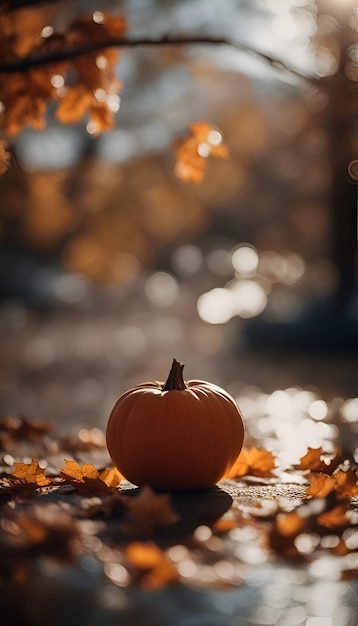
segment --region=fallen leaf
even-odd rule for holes
[[[153,590],[162,588],[178,580],[178,573],[175,567],[160,548],[153,543],[131,542],[125,550],[125,555],[130,564],[137,570],[134,582],[138,582],[142,588]]]
[[[275,467],[275,459],[272,452],[265,450],[259,450],[254,445],[251,449],[243,448],[239,456],[233,466],[224,478],[234,478],[242,476],[250,475],[262,477],[268,477],[272,475],[272,471]]]
[[[323,513],[317,517],[317,522],[318,524],[327,528],[332,528],[346,526],[349,524],[347,513],[349,509],[349,503],[345,501],[341,503],[332,509],[328,511]]]
[[[300,463],[294,466],[295,469],[303,470],[303,471],[307,470],[332,474],[338,466],[342,457],[342,452],[340,448],[337,448],[333,457],[328,458],[327,455],[321,447],[315,448],[308,447],[306,454],[300,459]]]
[[[287,514],[281,513],[276,517],[276,528],[280,535],[287,537],[294,536],[301,532],[304,522],[303,517],[296,512],[297,511],[293,511]]]
[[[346,472],[341,470],[334,475],[334,479],[336,484],[336,488],[340,496],[344,498],[349,498],[358,496],[358,487],[357,476],[356,471],[352,469]]]
[[[169,494],[156,494],[149,486],[145,486],[140,490],[139,494],[128,499],[127,505],[129,518],[123,527],[124,531],[128,534],[137,534],[147,536],[151,536],[155,530],[169,526],[175,523],[179,520],[179,516],[171,507]]]
[[[30,484],[35,484],[39,486],[44,486],[52,484],[52,480],[45,475],[45,470],[40,467],[37,460],[33,459],[30,464],[19,462],[14,462],[15,468],[16,468],[12,475],[21,483]]]
[[[327,496],[330,492],[334,490],[336,485],[335,479],[321,472],[317,475],[313,475],[311,481],[310,485],[306,488],[306,495],[309,497],[319,497],[323,498]]]
[[[123,476],[116,467],[111,467],[113,468],[108,468],[103,470],[99,475],[100,479],[109,487],[117,487],[124,478]]]
[[[94,464],[84,464],[81,466],[74,461],[65,459],[66,466],[60,470],[60,475],[64,480],[70,484],[79,492],[85,495],[90,495],[105,496],[112,493],[113,486],[107,483],[115,482],[117,487],[119,477],[115,472],[111,474],[104,470],[101,475]]]
[[[318,471],[322,471],[322,464],[321,457],[323,453],[322,448],[313,448],[309,447],[305,455],[301,457],[299,465],[295,465],[295,469],[305,470]]]

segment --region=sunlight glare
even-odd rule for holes
[[[179,294],[179,286],[175,277],[171,273],[160,271],[151,275],[147,280],[145,284],[144,290],[147,297],[152,303],[161,306],[170,306],[175,302]]]
[[[239,280],[231,290],[233,298],[234,310],[239,317],[246,319],[258,316],[265,309],[267,302],[267,296],[262,286],[252,280]]]
[[[327,416],[328,412],[328,408],[327,403],[323,400],[315,400],[310,406],[308,410],[309,415],[315,420],[319,421],[320,420],[324,420]]]
[[[276,16],[273,20],[272,25],[272,29],[274,34],[282,39],[287,40],[292,40],[298,35],[299,31],[297,24],[294,19],[290,15],[286,14],[281,14]]]
[[[54,74],[53,76],[52,74],[50,81],[53,87],[57,88],[58,89],[64,86],[65,82],[65,80],[63,76],[59,74]]]
[[[49,25],[47,25],[42,29],[41,33],[41,37],[44,38],[48,38],[52,36],[54,32],[54,30],[53,26]]]
[[[208,134],[208,143],[214,146],[218,146],[222,144],[223,140],[222,134],[217,130],[210,130]]]
[[[244,245],[239,247],[233,252],[232,257],[232,264],[235,270],[242,275],[250,275],[254,274],[257,268],[258,264],[258,255],[256,250],[252,247]]]
[[[94,22],[98,24],[104,24],[106,20],[105,14],[101,11],[97,10],[98,11],[94,11],[92,15],[93,22]]]
[[[198,145],[197,150],[198,154],[202,157],[205,158],[209,157],[211,150],[211,148],[209,144],[205,142],[202,142]]]
[[[234,312],[233,309],[233,303],[231,295],[227,289],[221,288],[215,288],[205,293],[198,298],[197,305],[197,310],[200,317],[203,321],[213,324],[223,324],[228,322],[232,317]]]
[[[347,422],[358,422],[358,398],[352,398],[345,401],[341,409],[342,419]]]

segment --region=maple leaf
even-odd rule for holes
[[[109,487],[117,487],[124,478],[123,476],[116,467],[111,467],[113,468],[108,468],[103,470],[99,475],[100,479]]]
[[[174,169],[174,174],[180,179],[186,182],[191,181],[197,184],[202,183],[207,165],[207,157],[212,156],[222,158],[228,158],[229,154],[227,146],[222,141],[221,133],[207,122],[203,121],[201,122],[192,122],[190,125],[190,134],[175,144],[176,156],[176,161]]]
[[[160,548],[153,543],[133,542],[128,545],[125,551],[125,556],[129,562],[137,571],[136,582],[139,582],[141,587],[152,590],[162,588],[177,581],[179,577],[175,567]]]
[[[327,528],[332,528],[346,526],[349,524],[347,513],[349,509],[349,503],[346,501],[341,503],[332,509],[328,511],[323,513],[317,517],[317,522],[318,524]]]
[[[67,95],[62,99],[56,111],[56,116],[62,123],[72,123],[80,121],[86,112],[87,112],[94,100],[94,96],[84,85],[76,85],[68,91]]]
[[[342,452],[340,448],[337,448],[333,457],[327,461],[325,459],[326,454],[322,448],[314,448],[308,447],[306,454],[300,459],[300,464],[294,465],[295,469],[329,473],[331,474],[338,466],[342,457]]]
[[[335,489],[336,485],[335,479],[330,476],[322,472],[317,475],[313,475],[310,485],[306,488],[306,495],[310,497],[318,497],[325,498],[329,493]]]
[[[40,486],[44,486],[52,484],[52,480],[45,475],[45,470],[40,467],[37,460],[33,459],[30,464],[19,462],[14,463],[16,469],[15,470],[12,475],[22,484],[34,484]]]
[[[100,474],[94,464],[84,464],[81,466],[74,461],[65,459],[66,466],[60,470],[60,474],[63,479],[74,487],[78,491],[86,495],[107,495],[112,492],[112,488],[118,485],[121,479],[121,475],[115,470],[105,470]]]
[[[349,498],[358,496],[358,488],[357,475],[355,470],[350,470],[346,472],[342,471],[337,472],[334,476],[337,491],[340,497]]]
[[[128,521],[124,524],[123,529],[127,534],[138,534],[146,536],[152,535],[155,530],[166,527],[175,523],[179,520],[179,516],[171,507],[169,494],[162,494],[158,495],[148,486],[144,486],[137,495],[128,500],[127,506],[129,517]]]
[[[235,478],[240,476],[251,475],[263,477],[268,477],[272,475],[271,471],[275,466],[275,460],[272,452],[265,450],[259,450],[254,446],[249,449],[243,448],[238,458],[230,470],[224,478]]]

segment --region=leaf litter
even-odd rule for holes
[[[86,443],[80,439],[64,437],[44,423],[33,423],[25,417],[0,421],[0,436],[3,448],[0,487],[1,520],[0,525],[1,582],[8,580],[24,585],[30,581],[35,564],[46,558],[62,567],[64,563],[78,563],[84,555],[96,559],[105,576],[116,585],[129,588],[158,589],[174,584],[195,587],[229,587],[241,584],[251,549],[259,551],[262,562],[287,560],[309,562],[322,550],[335,556],[340,564],[342,579],[356,577],[356,570],[347,559],[357,552],[358,544],[352,538],[358,522],[357,498],[358,494],[357,467],[351,459],[345,459],[338,448],[328,457],[319,449],[308,449],[298,464],[289,468],[293,477],[298,474],[303,480],[280,484],[280,469],[272,451],[244,448],[232,469],[216,488],[195,494],[156,493],[148,486],[138,489],[126,481],[110,463],[104,444],[93,445],[89,436]],[[21,461],[16,453],[17,448],[28,451]],[[104,442],[104,437],[97,437],[98,442]]]

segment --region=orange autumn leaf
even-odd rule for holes
[[[306,495],[310,497],[319,497],[323,498],[327,496],[330,492],[334,490],[336,485],[335,479],[326,474],[321,472],[317,475],[313,475],[310,485],[306,488]]]
[[[302,530],[304,522],[303,518],[295,511],[285,514],[284,513],[280,514],[276,517],[276,528],[280,535],[287,537],[291,536],[295,536]]]
[[[190,124],[190,134],[177,143],[175,147],[176,151],[176,161],[174,169],[174,174],[181,180],[186,182],[191,181],[197,184],[202,183],[207,165],[207,158],[210,156],[221,158],[228,158],[229,154],[227,146],[223,143],[221,133],[203,120],[202,122],[194,122]]]
[[[123,476],[116,467],[112,467],[104,470],[99,474],[100,479],[109,487],[117,487],[123,479],[124,478]]]
[[[254,445],[251,449],[243,448],[239,456],[230,471],[226,474],[225,478],[233,478],[241,476],[250,475],[265,477],[271,476],[271,472],[275,467],[275,460],[272,452],[265,450],[259,450]]]
[[[129,499],[127,503],[127,508],[129,515],[129,521],[124,526],[124,530],[129,534],[141,534],[147,536],[151,535],[156,529],[163,528],[173,524],[179,520],[179,516],[171,507],[169,494],[157,494],[148,486],[144,486],[137,495]]]
[[[295,465],[296,469],[305,470],[318,471],[322,471],[322,461],[321,459],[323,452],[322,448],[314,448],[308,447],[306,454],[300,459],[300,463],[297,465]]]
[[[12,475],[17,478],[20,483],[25,484],[34,484],[40,486],[45,486],[51,484],[52,480],[45,475],[45,471],[39,466],[39,462],[37,460],[33,459],[30,464],[19,462],[14,462],[15,468],[16,468]]]
[[[81,466],[74,461],[65,459],[66,466],[60,470],[60,474],[63,479],[71,484],[81,493],[89,495],[105,496],[112,492],[112,488],[117,486],[122,478],[119,472],[114,468],[111,470],[104,470],[100,473],[94,464],[84,464]]]
[[[323,513],[317,517],[317,522],[318,524],[327,528],[332,528],[346,526],[349,522],[347,517],[347,513],[349,508],[349,504],[347,502],[343,502],[338,505],[332,509],[328,511]]]
[[[130,564],[140,571],[139,584],[146,589],[160,589],[178,580],[178,573],[175,567],[160,548],[151,543],[134,542],[129,544],[125,551],[125,555]]]
[[[324,457],[328,456],[321,447],[315,448],[308,447],[306,454],[300,459],[300,464],[294,465],[295,469],[303,470],[303,471],[307,470],[332,474],[338,466],[342,457],[342,452],[340,448],[336,448],[334,456],[328,460]]]
[[[68,91],[67,95],[61,100],[56,112],[56,116],[62,123],[71,123],[78,122],[88,110],[94,101],[94,95],[82,85],[76,85]]]
[[[357,476],[356,471],[352,469],[346,472],[342,471],[337,472],[334,477],[336,485],[336,488],[340,496],[344,498],[349,498],[358,496],[358,487]]]
[[[64,468],[60,470],[60,474],[63,478],[72,482],[84,482],[85,479],[99,479],[99,473],[96,467],[92,464],[83,464],[82,467],[75,462],[71,460],[65,460],[66,464]]]

